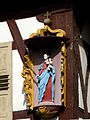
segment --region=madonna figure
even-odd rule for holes
[[[50,55],[44,54],[44,61],[41,65],[39,69],[38,78],[38,96],[39,102],[50,101],[50,102],[54,102],[54,91],[55,77],[55,69],[52,63],[52,59],[48,56]]]

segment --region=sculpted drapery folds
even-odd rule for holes
[[[50,56],[46,55],[48,54],[44,54],[44,61],[41,65],[39,69],[38,80],[38,96],[39,102],[46,101],[50,101],[54,102],[54,89],[55,75],[55,69],[52,63],[52,59],[48,57]]]

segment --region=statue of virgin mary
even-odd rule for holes
[[[39,69],[38,80],[38,96],[39,102],[50,101],[50,102],[54,102],[54,91],[55,77],[55,69],[52,63],[52,59],[50,58],[48,54],[44,54],[44,61],[41,65]]]

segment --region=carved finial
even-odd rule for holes
[[[43,15],[47,17],[44,19],[44,24],[46,25],[50,25],[51,23],[51,19],[48,17],[52,14],[47,11],[47,13]]]
[[[47,17],[45,18],[49,18],[50,14],[51,15],[47,10],[47,13],[43,15]]]

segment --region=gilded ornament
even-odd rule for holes
[[[62,94],[61,99],[62,105],[63,103],[66,108],[66,50],[65,43],[63,41],[61,44],[61,96]]]
[[[31,110],[32,108],[33,110],[33,73],[31,69],[33,69],[33,65],[32,62],[29,57],[29,54],[24,56],[26,60],[24,67],[23,65],[23,70],[21,74],[22,77],[25,78],[24,83],[24,89],[26,96],[27,102],[28,100],[27,106],[29,106]]]
[[[45,106],[41,106],[43,107],[39,107],[37,110],[37,114],[39,115],[43,118],[50,118],[57,114],[59,112],[56,110],[50,110]]]
[[[30,37],[31,38],[39,36],[44,36],[44,33],[48,31],[51,33],[56,34],[56,36],[61,37],[65,37],[66,36],[66,32],[64,30],[60,29],[56,29],[52,30],[48,25],[44,25],[46,26],[42,29],[38,29],[36,33],[31,34]]]

